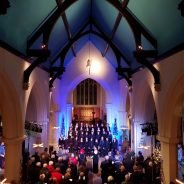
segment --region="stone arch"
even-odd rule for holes
[[[19,172],[21,168],[20,162],[21,158],[21,150],[22,142],[24,138],[24,127],[22,110],[20,100],[20,96],[17,92],[12,81],[8,78],[8,74],[4,71],[2,72],[4,73],[0,72],[0,90],[1,88],[0,97],[0,106],[3,124],[3,140],[5,143],[6,160],[5,161],[5,176],[8,180],[9,181],[16,180],[14,181],[19,181],[20,174]],[[16,152],[16,158],[11,156],[13,152]],[[14,171],[16,170],[17,172]]]
[[[184,92],[183,88],[184,84],[184,75],[183,75],[179,77],[174,81],[169,86],[167,94],[165,96],[163,105],[161,111],[160,118],[162,123],[160,126],[160,131],[161,129],[160,136],[162,136],[174,139],[178,142],[180,141],[181,137],[179,137],[179,135],[181,116],[182,106],[184,102]]]
[[[154,116],[156,109],[155,102],[154,100],[152,91],[147,81],[143,81],[140,85],[139,83],[139,88],[137,92],[136,90],[136,97],[138,97],[138,99],[136,99],[136,105],[138,105],[138,109],[135,110],[139,114],[135,114],[138,115],[138,119],[144,123],[144,121],[149,120],[153,120],[151,119],[155,117]]]
[[[184,75],[182,74],[175,78],[169,85],[166,92],[162,98],[158,103],[160,103],[159,108],[160,108],[158,117],[160,122],[159,127],[159,135],[158,137],[161,143],[161,152],[164,156],[163,169],[166,181],[171,180],[169,181],[173,180],[178,177],[177,176],[178,165],[177,152],[177,144],[181,141],[182,137],[180,133],[181,129],[180,124],[181,120],[181,116],[182,106],[184,102],[184,92],[183,88],[184,84]]]
[[[49,132],[47,131],[48,119],[48,109],[49,99],[46,92],[45,92],[43,84],[40,83],[42,82],[36,81],[33,85],[31,89],[30,88],[30,93],[28,98],[26,112],[26,120],[30,121],[34,121],[38,123],[38,124],[42,126],[42,133],[34,133],[31,135],[31,139],[28,135],[27,140],[27,146],[29,143],[29,151],[32,153],[34,153],[34,151],[32,147],[33,143],[43,143],[44,147],[47,147],[48,145],[48,136],[46,132]],[[42,151],[42,149],[38,150],[38,151]],[[43,133],[44,131],[44,135]]]
[[[31,104],[35,107],[32,107],[37,109],[32,109],[30,110],[34,110],[34,114],[35,118],[39,121],[41,121],[46,118],[45,115],[46,114],[48,113],[48,103],[49,97],[47,95],[50,93],[46,93],[45,90],[45,86],[42,86],[44,85],[40,83],[42,82],[36,81],[33,85],[30,91],[30,92],[27,104],[27,109],[25,110],[28,110],[28,104],[31,99],[34,104]]]
[[[81,75],[80,75],[74,79],[68,87],[67,92],[66,91],[67,97],[66,95],[68,106],[69,104],[70,108],[73,102],[72,99],[73,91],[78,84],[82,81],[88,78],[89,76],[85,74]],[[112,99],[111,101],[111,95],[112,97],[111,93],[112,93],[110,88],[106,82],[102,79],[100,79],[94,76],[90,76],[90,78],[98,82],[102,87],[106,96],[106,99],[109,99],[104,101],[106,101],[106,103],[111,103]],[[70,125],[66,125],[66,131],[68,130],[68,126]],[[69,120],[68,122],[70,122]]]
[[[80,82],[88,78],[86,75],[81,75],[77,77],[76,76],[75,80],[73,80],[71,84],[68,88],[68,93],[67,93],[68,95],[67,100],[70,101],[71,99],[72,93],[73,91]],[[112,94],[111,90],[107,83],[102,79],[97,78],[94,76],[90,76],[90,78],[96,81],[101,85],[104,90],[106,94],[106,98],[108,98],[111,103],[111,98]]]
[[[23,127],[20,122],[23,122],[22,115],[22,111],[19,99],[19,95],[17,94],[16,90],[13,86],[13,83],[8,79],[6,75],[4,75],[0,74],[0,90],[1,88],[0,97],[0,104],[2,112],[3,124],[5,137],[9,139],[17,137],[24,134],[22,129]],[[10,124],[8,123],[11,123],[11,129],[9,128]]]
[[[153,93],[149,84],[150,84],[148,80],[144,80],[140,82],[135,91],[136,95],[134,95],[134,115],[133,119],[134,123],[133,134],[131,134],[133,138],[132,143],[134,146],[136,153],[139,151],[143,152],[143,154],[145,157],[151,155],[153,151],[153,149],[152,149],[155,143],[155,141],[154,136],[148,136],[150,135],[146,133],[142,134],[142,130],[143,126],[142,124],[148,123],[146,122],[152,123],[153,119],[154,120],[156,109],[156,107],[154,98]],[[149,149],[144,149],[140,148],[140,144],[141,146],[145,146]]]

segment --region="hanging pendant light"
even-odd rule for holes
[[[88,46],[89,52],[89,57],[87,61],[86,68],[88,69],[88,73],[90,76],[91,65],[90,52],[90,42],[89,44],[89,48]],[[89,43],[90,41],[90,34],[89,36]]]
[[[90,74],[91,62],[90,58],[89,60],[88,58],[86,66],[88,68],[88,72],[90,76]]]

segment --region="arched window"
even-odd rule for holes
[[[77,95],[76,93],[77,100],[76,98],[77,105],[97,105],[97,82],[92,79],[88,79],[90,78],[87,79],[83,81],[79,84],[77,86],[77,91],[76,89]]]

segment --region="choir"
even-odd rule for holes
[[[68,137],[65,141],[61,136],[59,139],[59,143],[58,141],[59,146],[65,149],[69,149],[69,151],[78,154],[82,148],[84,150],[86,155],[89,156],[93,155],[94,149],[97,149],[100,156],[104,157],[102,156],[108,155],[108,152],[113,151],[111,152],[115,154],[118,149],[118,142],[116,138],[117,137],[113,137],[109,126],[107,123],[100,120],[96,121],[87,122],[83,121],[72,121],[69,128],[68,135]]]

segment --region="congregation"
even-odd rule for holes
[[[76,122],[71,124],[68,134],[68,139],[60,138],[58,142],[59,151],[47,149],[46,147],[42,153],[35,152],[35,154],[30,156],[28,155],[24,158],[23,171],[24,174],[22,180],[24,184],[100,184],[160,184],[160,173],[159,168],[155,167],[151,157],[145,159],[140,151],[137,156],[135,153],[129,146],[124,154],[119,150],[117,141],[115,137],[112,137],[109,126],[99,122],[95,124],[86,124],[83,122]],[[94,141],[92,145],[89,142]],[[97,140],[98,144],[94,145]]]

